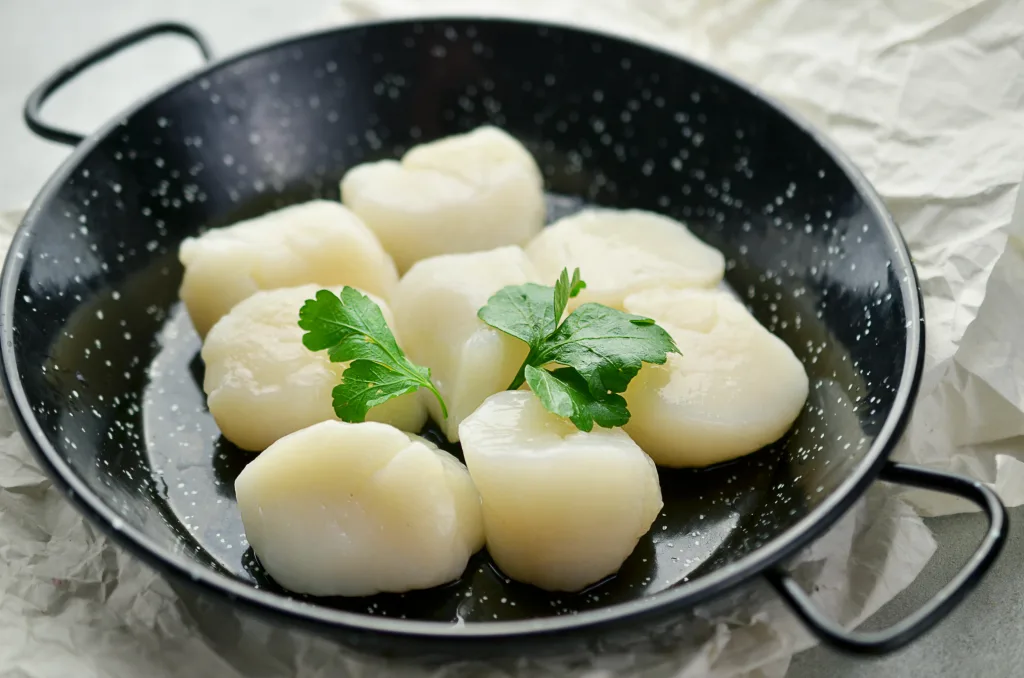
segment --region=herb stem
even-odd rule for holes
[[[428,379],[425,385],[434,395],[437,399],[440,405],[443,419],[447,420],[448,416],[448,411],[444,399],[436,387],[430,379]]]

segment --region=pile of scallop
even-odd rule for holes
[[[753,452],[785,435],[802,408],[809,389],[804,367],[785,344],[763,327],[722,285],[724,257],[672,218],[640,210],[587,209],[545,227],[544,183],[534,159],[520,143],[499,129],[485,127],[415,147],[401,158],[359,165],[341,181],[341,202],[315,200],[189,238],[179,248],[185,271],[180,294],[201,337],[209,409],[224,436],[242,450],[258,452],[234,483],[247,539],[263,567],[282,587],[304,594],[357,596],[429,588],[460,578],[471,556],[485,546],[497,567],[509,577],[550,590],[577,591],[615,573],[656,519],[663,504],[656,467],[703,467]],[[464,462],[419,436],[429,418],[462,450]]]

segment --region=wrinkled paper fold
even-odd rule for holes
[[[1024,89],[1015,75],[1024,72],[1024,55],[1012,46],[1024,38],[1024,5],[1008,0],[866,0],[856,3],[810,0],[342,0],[325,19],[329,23],[426,14],[507,15],[574,23],[651,42],[719,66],[758,86],[827,131],[861,167],[885,199],[911,246],[925,296],[928,351],[920,396],[898,458],[971,475],[992,484],[1010,505],[1024,504],[1024,280],[1024,208],[1013,209],[1024,166]],[[813,644],[813,639],[760,579],[697,610],[679,622],[692,642],[644,654],[622,649],[611,655],[420,668],[354,656],[321,639],[239,616],[175,587],[111,543],[69,506],[39,469],[16,432],[6,402],[0,407],[0,676],[24,678],[118,678],[330,676],[564,676],[783,677],[792,654]],[[825,612],[849,626],[869,616],[916,578],[936,547],[919,514],[948,513],[968,508],[944,496],[900,491],[878,484],[829,532],[789,565]],[[5,250],[19,214],[0,214],[0,246]]]

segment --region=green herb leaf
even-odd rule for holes
[[[553,362],[575,368],[586,381],[592,394],[600,398],[610,392],[617,393],[625,391],[629,382],[638,372],[643,362],[661,364],[666,361],[668,353],[678,353],[678,349],[669,333],[649,319],[619,311],[596,303],[587,303],[578,308],[548,337],[537,351],[533,361],[540,365]]]
[[[669,334],[651,319],[626,313],[595,303],[583,304],[561,321],[569,300],[586,288],[577,268],[571,277],[565,268],[553,288],[530,284],[502,288],[478,313],[479,318],[491,326],[527,343],[530,349],[526,359],[508,389],[515,389],[527,382],[548,410],[570,419],[583,431],[591,430],[595,421],[602,426],[621,426],[630,419],[625,400],[616,394],[623,392],[644,363],[664,364],[668,353],[678,353],[678,349]],[[549,371],[543,368],[552,362],[565,367]]]
[[[597,399],[590,392],[587,383],[577,371],[571,368],[560,368],[551,372],[528,365],[525,369],[525,380],[544,406],[553,413],[570,419],[577,428],[586,432],[591,431],[595,422],[599,425],[608,428],[625,425],[630,417],[625,399],[616,394],[608,394],[602,399]]]
[[[379,307],[367,297],[354,288],[344,287],[340,297],[328,290],[318,290],[314,299],[305,301],[299,313],[299,327],[306,331],[302,338],[303,344],[312,351],[328,350],[332,362],[343,362],[358,359],[364,359],[380,362],[395,362],[404,356],[387,324]]]
[[[570,298],[576,297],[582,290],[586,288],[586,283],[580,279],[580,269],[576,268],[570,281],[567,269],[564,268],[554,288],[554,318],[559,322]]]
[[[478,311],[478,317],[487,324],[527,343],[532,348],[538,347],[543,340],[554,331],[556,324],[553,302],[554,290],[550,287],[539,285],[532,282],[521,285],[504,287],[488,300],[487,304]]]
[[[343,374],[343,381],[332,390],[333,406],[339,418],[345,421],[355,423],[364,421],[369,410],[395,397],[415,391],[423,385],[422,381],[394,371],[384,365],[366,360],[360,359],[352,362]],[[417,367],[423,377],[429,378],[429,370]]]
[[[340,419],[351,422],[364,422],[367,410],[392,398],[423,388],[430,390],[439,400],[443,416],[447,417],[446,405],[430,378],[430,370],[410,362],[397,343],[378,306],[359,291],[346,286],[339,297],[328,290],[319,290],[313,299],[306,301],[299,312],[299,327],[304,330],[303,344],[312,351],[327,350],[332,362],[351,362],[342,375],[342,383],[333,389],[334,409]]]

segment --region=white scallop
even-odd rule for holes
[[[591,433],[579,431],[571,422],[547,411],[531,391],[504,391],[490,397],[460,425],[463,453],[481,498],[488,551],[502,571],[511,578],[550,590],[577,591],[616,572],[651,526],[663,505],[657,471],[652,461],[623,430],[595,427]]]
[[[438,256],[418,262],[401,280],[393,296],[392,304],[398,331],[405,343],[404,347],[410,359],[431,369],[433,381],[445,399],[449,415],[447,420],[442,420],[438,404],[432,396],[426,400],[432,417],[439,423],[450,441],[458,441],[458,424],[491,395],[508,387],[527,355],[528,348],[525,343],[492,328],[479,320],[477,313],[497,291],[506,286],[538,281],[535,271],[520,247],[508,246],[484,252]]]
[[[579,267],[587,288],[570,303],[570,309],[587,302],[595,302],[621,309],[624,298],[633,292],[655,287],[687,288],[692,287],[713,287],[722,280],[724,273],[724,257],[720,252],[701,241],[682,224],[670,218],[650,212],[638,210],[588,209],[560,220],[545,229],[529,243],[525,250],[545,280],[555,280],[564,268],[572,269]]]
[[[416,261],[441,254],[486,250],[505,245],[523,245],[543,227],[545,213],[542,177],[532,156],[518,141],[497,128],[485,126],[468,133],[449,137],[414,147],[399,161],[387,160],[359,165],[348,172],[341,182],[342,201],[373,229],[402,272],[408,270]]]
[[[240,448],[255,451],[262,450],[283,436],[319,422],[336,418],[332,403],[332,390],[341,380],[348,363],[331,363],[327,351],[312,352],[302,344],[303,331],[297,325],[299,311],[306,299],[312,299],[320,288],[317,284],[258,292],[238,304],[217,322],[207,335],[201,354],[205,364],[204,388],[209,410],[224,436]],[[423,400],[414,392],[390,400],[370,410],[366,419],[390,424],[405,431],[418,432],[428,418]],[[380,308],[389,326],[394,326],[391,310],[382,299],[369,295]]]
[[[716,290],[649,290],[625,298],[626,311],[653,318],[673,336],[682,354],[670,354],[665,365],[645,365],[624,393],[632,417],[624,429],[660,465],[675,467],[701,467],[748,454],[780,438],[797,418],[808,395],[808,378],[801,363],[784,342],[769,332],[728,292]]]
[[[211,230],[198,237],[185,239],[180,246],[179,257],[185,268],[180,295],[199,334],[203,337],[218,319],[236,304],[259,290],[314,283],[324,286],[350,285],[385,298],[389,296],[398,279],[394,264],[372,232],[352,213],[339,203],[317,200],[276,211],[226,227]]]
[[[268,573],[282,586],[294,592],[316,595],[365,596],[380,592],[399,592],[432,587],[460,578],[470,556],[482,546],[484,540],[479,497],[463,465],[453,457],[424,440],[384,424],[370,422],[354,424],[327,420],[282,438],[249,463],[235,481],[235,490],[247,540]]]

